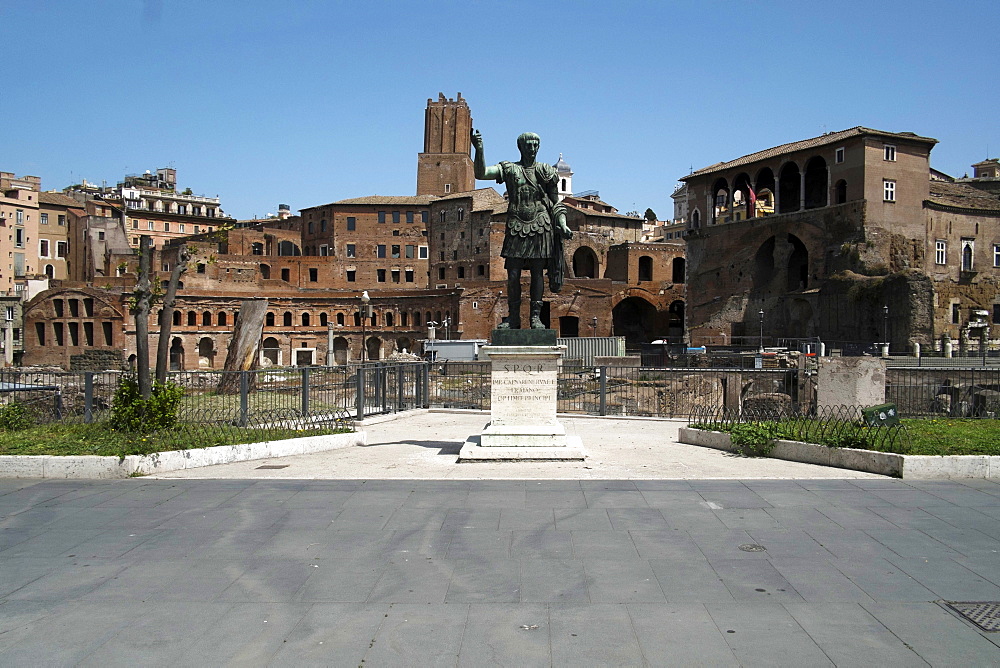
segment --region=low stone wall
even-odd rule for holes
[[[213,465],[319,452],[353,446],[367,445],[367,435],[364,431],[351,433],[311,436],[275,441],[163,452],[146,455],[129,455],[124,458],[100,456],[0,456],[0,478],[72,478],[95,479],[124,478]]]
[[[1000,478],[1000,456],[943,456],[905,455],[857,449],[828,447],[823,445],[778,439],[768,456],[780,459],[867,472],[907,479],[964,478]],[[678,440],[683,443],[733,452],[739,452],[739,448],[733,445],[728,433],[709,431],[684,427],[679,430]]]

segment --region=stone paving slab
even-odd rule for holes
[[[411,480],[132,479],[116,481],[0,481],[0,665],[309,665],[711,665],[994,665],[1000,663],[1000,634],[983,632],[940,606],[940,600],[1000,600],[1000,536],[990,530],[1000,515],[1000,484],[987,481],[940,481],[934,484],[891,479],[713,480]]]

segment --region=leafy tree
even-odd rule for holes
[[[655,213],[651,208],[647,208],[644,213],[644,217],[647,221],[652,222],[656,221],[657,217]]]

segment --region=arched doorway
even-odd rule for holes
[[[559,319],[559,337],[579,337],[579,318],[575,316],[561,316]]]
[[[779,213],[786,213],[800,210],[801,189],[800,172],[797,164],[793,162],[789,162],[783,166],[780,172],[779,181],[778,204]]]
[[[681,339],[684,335],[685,303],[681,300],[676,300],[669,305],[668,310],[668,335],[672,340]]]
[[[626,336],[626,345],[635,346],[656,339],[657,310],[653,305],[641,297],[628,297],[617,304],[613,309],[612,313],[614,333],[619,336]]]
[[[774,275],[774,255],[776,240],[773,236],[767,239],[758,249],[755,256],[752,281],[754,291],[762,291],[766,290],[773,279]]]
[[[412,343],[410,338],[406,337],[400,337],[396,339],[396,351],[399,352],[412,353]]]
[[[380,338],[376,337],[370,337],[366,343],[366,361],[375,361],[381,359],[381,354],[382,342]]]
[[[348,363],[348,340],[344,337],[336,337],[333,344],[334,356],[334,363],[337,365],[344,365]]]
[[[573,275],[577,278],[596,278],[598,274],[597,267],[597,255],[592,249],[586,246],[582,246],[573,253],[572,263]]]
[[[787,289],[791,291],[808,289],[808,251],[802,241],[794,235],[788,234],[788,243],[793,247],[789,256],[787,270]]]
[[[169,366],[171,370],[178,371],[184,369],[184,352],[182,343],[180,338],[173,338],[171,344],[169,351]]]
[[[281,353],[278,341],[275,337],[267,337],[262,341],[261,358],[261,366],[279,366],[281,361]]]
[[[791,338],[805,338],[813,335],[812,327],[813,311],[812,307],[808,301],[804,299],[794,299],[789,306],[789,311],[788,332]]]
[[[198,364],[199,368],[213,368],[215,355],[214,344],[213,340],[209,337],[202,337],[198,344]]]

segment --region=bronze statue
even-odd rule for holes
[[[522,158],[516,162],[505,161],[487,168],[483,154],[483,140],[479,131],[473,130],[471,136],[474,153],[474,178],[481,180],[495,180],[506,185],[508,202],[508,216],[501,256],[505,258],[508,292],[508,318],[499,328],[520,329],[521,273],[526,267],[530,273],[530,328],[545,329],[541,317],[544,282],[543,272],[547,272],[551,291],[557,293],[561,290],[564,276],[563,238],[572,238],[572,231],[567,227],[565,206],[558,199],[558,174],[551,165],[535,161],[541,139],[534,133],[524,133],[517,138],[517,145]]]

